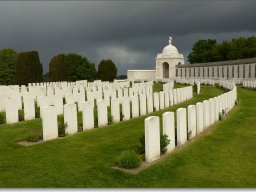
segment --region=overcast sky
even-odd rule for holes
[[[241,36],[250,36],[256,34],[256,1],[217,1],[213,2],[207,1],[195,1],[159,1],[155,2],[149,1],[99,1],[95,2],[91,1],[57,1],[53,2],[49,1],[42,1],[36,2],[28,1],[12,2],[0,1],[0,49],[7,48],[12,48],[19,52],[24,51],[37,50],[44,67],[44,72],[48,72],[48,65],[51,58],[55,55],[61,53],[77,53],[86,57],[97,64],[103,59],[112,59],[116,64],[118,68],[118,74],[126,74],[127,69],[155,69],[155,57],[168,43],[168,37],[173,36],[173,43],[178,49],[180,53],[184,54],[185,60],[196,40],[203,39],[214,38],[219,41],[226,40]]]

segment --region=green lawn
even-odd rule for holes
[[[185,148],[169,156],[157,164],[150,167],[135,175],[122,172],[111,168],[117,156],[120,152],[129,148],[137,143],[139,138],[143,133],[145,116],[103,128],[99,128],[89,131],[28,147],[21,146],[15,143],[24,139],[33,133],[34,130],[41,130],[41,120],[38,119],[13,125],[0,125],[0,187],[256,187],[256,165],[255,161],[256,157],[256,129],[255,125],[256,119],[256,104],[255,100],[256,96],[256,92],[239,88],[239,106],[228,116],[226,120],[218,123],[215,126],[210,132]],[[150,115],[160,115],[165,111],[174,111],[180,107],[185,107],[192,103],[195,103],[220,94],[224,91],[214,87],[202,86],[201,95],[195,95],[193,99],[165,110],[159,111]]]

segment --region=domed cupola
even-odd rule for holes
[[[158,54],[157,57],[158,58],[183,58],[183,55],[181,54],[179,54],[178,49],[176,47],[172,45],[172,37],[169,37],[169,45],[168,45],[165,47],[164,48],[162,52],[163,53]]]
[[[157,54],[156,61],[156,78],[172,78],[176,76],[176,65],[183,64],[184,64],[184,59],[183,55],[179,53],[178,49],[173,45],[172,44],[172,37],[169,37],[168,45],[164,47],[162,53]]]
[[[170,55],[173,54],[179,54],[177,48],[176,47],[172,45],[172,37],[169,37],[169,45],[168,45],[165,47],[164,48],[162,54]]]

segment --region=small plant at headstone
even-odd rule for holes
[[[145,135],[144,134],[140,137],[139,138],[139,145],[136,147],[138,147],[137,150],[139,154],[145,154]]]
[[[0,113],[0,125],[5,123],[5,119],[3,114]]]
[[[96,129],[98,126],[98,118],[97,115],[94,119],[94,124]]]
[[[192,131],[191,130],[187,132],[187,139],[190,140],[191,138]]]
[[[19,121],[24,121],[24,113],[19,113],[18,116],[19,117]]]
[[[61,118],[61,122],[58,127],[58,136],[61,137],[65,137],[66,135],[66,131],[65,131],[67,127],[67,123],[64,123],[64,120],[62,116]]]
[[[26,141],[31,142],[39,142],[37,141],[42,140],[42,135],[36,134],[32,135],[29,135],[31,136],[27,137]]]
[[[83,130],[83,123],[81,122],[79,122],[78,128],[78,132],[82,132]]]
[[[167,151],[167,147],[170,143],[170,140],[168,139],[168,135],[164,134],[165,135],[161,135],[160,138],[160,148],[161,154],[163,154]]]
[[[164,135],[160,135],[160,148],[161,154],[163,154],[167,151],[167,147],[170,143],[170,140],[169,140],[167,135],[165,133]],[[134,147],[134,149],[137,153],[143,155],[141,154],[145,154],[145,135],[143,134],[139,139],[139,143],[138,145]]]
[[[195,85],[197,84],[193,85],[193,93],[197,93],[197,85]]]
[[[42,140],[42,132],[40,132],[37,130],[34,129],[30,131],[32,132],[31,135],[29,135],[26,139],[26,141],[31,142],[39,142],[37,141]]]
[[[138,154],[133,150],[126,150],[128,151],[123,151],[117,158],[117,162],[116,162],[118,166],[123,168],[128,169],[137,168],[141,163],[141,159],[139,154]]]
[[[124,116],[121,112],[120,115],[120,121],[123,121]]]
[[[41,108],[37,107],[35,109],[35,118],[40,118],[40,109]]]
[[[219,112],[219,120],[222,121],[224,119],[226,112],[225,110],[222,110],[222,112]]]
[[[113,119],[111,115],[109,115],[108,118],[108,125],[111,125],[113,123]]]

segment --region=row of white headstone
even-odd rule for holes
[[[170,106],[187,100],[193,97],[192,88],[193,87],[189,86],[168,91],[164,92],[155,93],[153,98],[153,94],[143,95],[124,98],[111,98],[111,114],[113,123],[121,122],[121,113],[123,117],[122,121],[123,120],[129,120],[130,118],[134,118],[145,115],[154,111],[153,106],[155,106],[155,111],[156,111],[170,107]],[[43,140],[47,140],[54,139],[58,137],[58,126],[55,122],[57,122],[57,112],[56,107],[50,106],[46,107],[42,107],[43,136]],[[71,134],[78,132],[77,125],[77,113],[76,104],[64,104],[64,122],[67,126],[66,133]],[[93,129],[95,127],[94,106],[94,101],[86,101],[81,104],[82,115],[83,119],[83,130]],[[98,127],[102,127],[108,125],[108,108],[107,101],[102,99],[103,100],[97,100],[96,104],[97,106]],[[121,108],[122,114],[120,111],[120,104]],[[52,124],[48,122],[53,122]]]
[[[180,146],[186,143],[188,139],[195,137],[198,134],[207,129],[212,125],[219,120],[219,114],[224,110],[227,112],[231,110],[235,105],[237,97],[237,90],[235,85],[227,82],[223,82],[219,85],[231,90],[217,97],[211,98],[211,99],[196,103],[196,105],[190,105],[186,108],[179,108],[176,112],[176,127],[175,124],[175,116],[174,112],[165,112],[162,116],[162,123],[163,129],[162,133],[167,135],[170,143],[167,147],[168,153],[175,149],[176,145]],[[151,116],[146,118],[144,123],[145,139],[145,158],[146,162],[151,162],[159,158],[160,158],[160,118],[157,116]]]
[[[92,92],[87,90],[87,98],[85,95],[85,90],[83,86],[79,84],[80,87],[74,87],[70,94],[62,94],[58,92],[59,95],[54,95],[53,92],[49,92],[50,94],[46,96],[33,97],[33,94],[28,94],[22,97],[20,96],[3,99],[0,99],[0,112],[6,112],[6,123],[9,124],[18,122],[18,110],[22,109],[22,105],[24,109],[24,121],[35,119],[35,103],[40,109],[40,116],[42,116],[42,108],[52,105],[56,107],[57,115],[62,115],[64,108],[63,98],[65,98],[66,104],[73,104],[77,102],[78,106],[78,111],[82,111],[82,103],[86,101],[85,97],[89,101],[99,100],[103,99],[107,101],[107,105],[110,106],[112,102],[109,101],[114,98],[118,98],[122,101],[129,97],[131,100],[134,96],[143,95],[148,95],[152,94],[153,90],[153,82],[147,82],[145,83],[133,83],[133,87],[120,89],[115,90],[115,89],[104,90],[103,92],[97,91]],[[173,81],[163,85],[170,89],[173,88]],[[151,112],[151,109],[148,110]]]
[[[103,91],[105,92],[104,97],[111,94],[112,97],[122,97],[128,95],[128,88],[127,82],[120,82],[115,86],[111,83],[107,83],[103,90],[98,90],[97,83],[93,90],[92,87],[88,87],[82,84],[74,85],[66,85],[66,83],[49,85],[29,86],[30,87],[23,86],[19,87],[18,85],[12,86],[0,86],[0,112],[5,112],[5,99],[10,98],[15,99],[17,103],[20,110],[22,109],[22,103],[24,97],[30,97],[34,98],[37,103],[39,97],[44,96],[49,96],[50,103],[54,104],[54,95],[60,95],[68,99],[67,97],[74,97],[74,99],[78,101],[79,97],[83,97],[87,100],[102,99],[103,95]],[[152,92],[152,88],[153,82],[144,83],[145,88],[148,93]],[[131,87],[129,91],[129,94],[135,94],[140,91],[140,89]]]
[[[242,86],[246,88],[250,88],[255,89],[256,87],[256,81],[254,80],[245,80],[244,82],[243,80]]]

